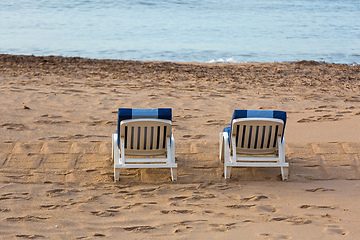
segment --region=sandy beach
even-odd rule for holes
[[[310,61],[282,63],[190,63],[101,60],[78,58],[0,55],[0,238],[5,239],[217,239],[221,238],[238,239],[357,239],[360,234],[359,223],[360,208],[358,201],[360,194],[360,65],[333,64]],[[111,134],[116,132],[117,112],[118,107],[141,108],[171,107],[173,114],[173,129],[176,145],[176,161],[178,165],[178,182],[171,182],[169,169],[132,169],[121,171],[119,182],[114,182],[111,154]],[[230,180],[224,180],[223,166],[219,159],[219,132],[230,124],[232,114],[235,109],[270,109],[287,111],[288,119],[285,131],[286,147],[286,161],[290,163],[289,181],[281,181],[280,168],[233,168]]]

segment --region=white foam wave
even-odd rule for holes
[[[226,58],[225,60],[221,58],[216,60],[217,59],[213,59],[207,62],[208,63],[236,63],[236,62],[233,57],[229,57],[231,58]]]

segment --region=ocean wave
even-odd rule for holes
[[[231,58],[226,58],[225,60],[221,58],[216,60],[217,59],[213,59],[207,62],[208,63],[235,63],[238,61],[235,61],[233,57],[229,57]]]

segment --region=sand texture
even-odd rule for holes
[[[0,238],[5,239],[217,239],[225,237],[231,239],[357,239],[360,234],[359,225],[360,208],[358,202],[360,194],[360,66],[321,63],[317,62],[212,64],[97,60],[77,58],[0,55]],[[132,169],[120,171],[120,182],[114,182],[111,154],[111,134],[116,132],[117,112],[118,107],[141,108],[171,107],[173,112],[173,129],[176,145],[176,161],[178,165],[178,182],[170,182],[170,169]],[[223,165],[219,161],[219,132],[229,124],[234,109],[265,109],[284,110],[289,114],[285,131],[286,147],[286,161],[290,163],[289,181],[282,182],[278,168],[233,168],[230,180],[223,178]]]

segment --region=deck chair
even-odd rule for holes
[[[231,127],[226,127],[220,134],[220,161],[224,163],[224,176],[226,179],[230,178],[232,167],[281,167],[281,172],[282,180],[287,180],[289,172],[289,164],[285,162],[285,145],[284,132],[286,121],[286,112],[282,111],[260,110],[235,110],[232,118]]]
[[[172,131],[172,111],[170,108],[148,109],[140,109],[120,108],[118,111],[118,115],[117,132],[112,135],[112,157],[114,161],[114,177],[115,181],[119,181],[120,173],[120,169],[125,168],[171,168],[171,176],[173,181],[177,181],[177,165],[175,162],[175,143]]]

